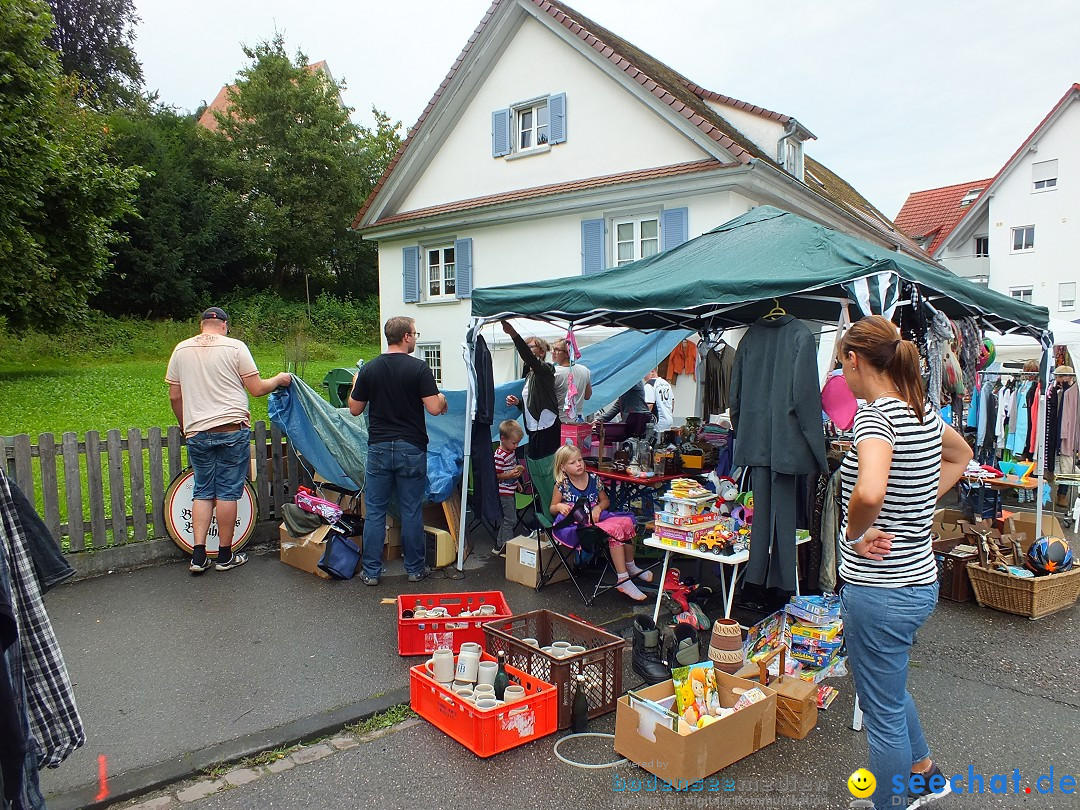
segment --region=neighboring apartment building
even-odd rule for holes
[[[895,219],[898,227],[923,244],[929,254],[952,271],[1026,302],[1047,307],[1052,317],[1071,321],[1080,319],[1077,304],[1077,286],[1080,281],[1080,264],[1076,247],[1080,242],[1080,160],[1077,148],[1080,136],[1080,83],[1076,84],[1061,98],[992,179],[912,193]]]
[[[466,386],[461,347],[470,317],[469,297],[474,288],[597,272],[672,248],[766,202],[858,237],[923,258],[925,254],[848,184],[804,152],[804,143],[816,136],[795,119],[705,89],[556,0],[495,0],[352,224],[367,239],[379,241],[381,317],[407,313],[418,321],[420,355],[431,364],[444,388]],[[500,330],[491,326],[484,334],[493,349],[497,380],[509,379],[518,365]],[[618,271],[605,276],[618,285]]]

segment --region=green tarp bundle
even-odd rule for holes
[[[622,326],[640,330],[672,329],[717,330],[749,324],[769,310],[775,297],[791,315],[807,320],[837,322],[844,300],[855,304],[848,312],[853,320],[871,312],[887,312],[898,303],[902,281],[913,282],[933,305],[950,317],[980,316],[986,325],[1000,332],[1019,330],[1038,337],[1048,326],[1048,309],[1021,302],[973,283],[945,270],[847,235],[771,206],[761,206],[669,251],[600,273],[474,290],[471,314],[484,322],[513,316],[586,325]]]

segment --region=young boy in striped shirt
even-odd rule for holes
[[[502,518],[498,531],[494,553],[502,556],[506,544],[510,539],[517,520],[515,496],[524,468],[517,462],[516,451],[523,436],[523,430],[515,420],[506,420],[500,423],[500,444],[494,453],[495,468],[502,514]]]

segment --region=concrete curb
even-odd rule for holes
[[[178,760],[165,762],[121,774],[109,779],[109,793],[103,798],[99,798],[99,786],[89,785],[46,797],[50,810],[76,810],[80,808],[102,808],[132,799],[175,783],[198,776],[205,770],[225,764],[233,763],[267,750],[295,745],[333,734],[344,727],[361,721],[401,704],[409,703],[409,688],[402,688],[385,694],[259,732],[190,752]]]

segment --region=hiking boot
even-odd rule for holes
[[[671,671],[677,668],[687,666],[701,661],[701,656],[698,630],[691,623],[679,622],[676,626],[672,635],[667,660]]]
[[[660,644],[660,632],[650,615],[640,614],[634,618],[632,629],[632,670],[650,685],[666,681],[670,676],[668,669],[661,657]]]
[[[228,571],[241,566],[245,564],[248,560],[247,554],[234,552],[229,559],[223,562],[218,562],[215,566],[215,571]]]
[[[420,582],[432,573],[432,569],[428,566],[425,565],[423,569],[416,573],[410,573],[408,576],[408,582],[413,583]]]
[[[196,563],[195,563],[193,559],[189,566],[189,571],[194,575],[199,575],[210,569],[214,564],[213,560],[207,557],[201,565]]]
[[[909,808],[924,807],[952,793],[952,789],[949,779],[941,773],[936,763],[932,763],[930,768],[927,772],[920,774],[910,773],[911,779],[917,776],[923,778],[923,789],[916,791],[909,779],[909,794],[910,800]],[[930,782],[933,777],[939,777],[935,781],[935,790],[931,788]],[[939,787],[937,783],[943,780],[944,784]]]

